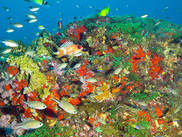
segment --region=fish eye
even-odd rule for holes
[[[81,49],[81,46],[78,46],[78,49]]]

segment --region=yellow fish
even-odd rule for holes
[[[24,0],[28,2],[33,2],[39,5],[43,5],[49,7],[52,5],[47,2],[48,1],[42,0]]]
[[[109,13],[110,7],[108,7],[110,6],[106,7],[98,13],[99,18],[100,17],[105,16]]]
[[[39,121],[35,120],[33,120],[25,122],[15,125],[18,126],[18,130],[19,128],[30,129],[34,129],[39,128],[44,125],[43,124],[43,123]],[[17,129],[16,128],[16,130],[17,130]]]
[[[71,114],[77,114],[77,111],[75,107],[71,104],[65,101],[60,101],[53,97],[52,100],[56,102],[59,106],[60,107],[65,111]]]
[[[31,101],[27,102],[23,101],[24,103],[28,105],[28,107],[35,109],[42,110],[47,108],[47,106],[43,103],[39,101]]]

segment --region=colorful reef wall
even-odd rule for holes
[[[81,137],[144,137],[163,136],[167,137],[182,136],[182,103],[181,88],[182,64],[182,27],[167,21],[150,18],[143,18],[132,16],[108,17],[107,16],[87,18],[80,21],[72,22],[54,36],[44,29],[40,34],[30,45],[26,45],[21,41],[17,41],[19,46],[12,48],[8,53],[4,52],[1,54],[0,67],[0,123],[1,136],[40,137]]]

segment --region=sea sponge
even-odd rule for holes
[[[94,97],[100,102],[104,101],[102,100],[107,100],[113,97],[114,96],[110,91],[110,87],[108,83],[103,83],[103,85],[100,90],[104,92],[103,93],[98,95],[99,96]]]
[[[17,76],[17,79],[20,81],[25,78],[26,78],[26,76],[30,75],[30,77],[29,90],[27,91],[32,91],[36,90],[37,92],[42,91],[42,88],[47,81],[46,78],[45,74],[44,74],[39,71],[39,69],[38,65],[33,61],[34,60],[25,55],[23,55],[17,58],[18,57],[11,57],[10,61],[12,62],[8,62],[11,66],[11,64],[15,64],[20,67],[21,73],[20,72]],[[44,95],[44,92],[43,93]]]

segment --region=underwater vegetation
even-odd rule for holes
[[[54,36],[46,30],[42,30],[38,38],[32,41],[31,45],[25,45],[22,41],[17,41],[16,47],[11,47],[10,50],[2,49],[0,71],[0,120],[1,136],[17,136],[30,137],[39,136],[82,137],[101,136],[106,137],[133,136],[138,137],[169,136],[182,136],[182,99],[181,95],[182,57],[181,43],[182,37],[182,27],[164,20],[159,20],[151,18],[143,18],[132,16],[106,17],[108,11],[104,11],[97,17],[85,18],[83,20],[72,22],[60,31],[59,35]]]

